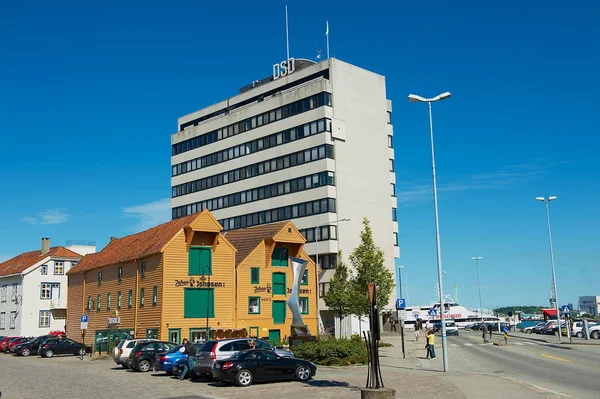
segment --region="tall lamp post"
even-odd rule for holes
[[[431,104],[448,98],[452,95],[449,91],[432,98],[425,98],[417,95],[411,94],[407,97],[410,102],[416,103],[420,102],[428,104],[430,132],[430,137],[432,160],[432,167],[433,189],[435,217],[436,239],[437,260],[439,289],[440,307],[440,317],[442,328],[442,346],[444,371],[448,372],[448,367],[446,335],[446,327],[444,319],[444,314],[445,310],[444,306],[442,278],[442,266],[440,240],[439,227],[437,188],[435,166],[434,141],[433,137],[432,114]]]
[[[319,246],[318,248],[320,233],[320,228],[331,224],[336,224],[340,222],[344,222],[352,220],[348,218],[342,218],[344,219],[340,219],[315,227],[315,232],[316,252],[316,264],[318,268],[319,266]]]
[[[478,285],[479,297],[480,307],[480,311],[482,326],[482,331],[483,329],[484,322],[483,317],[482,303],[481,294],[480,279],[479,274],[479,269],[478,265],[480,260],[482,260],[482,257],[472,257],[470,258],[476,262],[477,277]]]
[[[557,199],[557,196],[549,196],[548,198],[540,197],[536,197],[536,200],[544,202],[545,204],[547,220],[547,224],[549,241],[551,260],[552,272],[553,288],[553,292],[555,304],[555,308],[557,313],[557,317],[558,331],[559,341],[562,341],[562,334],[561,334],[559,306],[558,303],[556,282],[555,269],[552,240],[550,220],[549,211],[549,202]]]
[[[207,291],[207,295],[206,316],[206,341],[210,340],[209,333],[209,321],[210,299],[210,278],[211,274],[207,273],[206,274],[207,276],[208,274]],[[206,270],[210,271],[210,269],[207,265],[202,268],[202,274],[200,280],[203,282],[207,280],[205,276],[205,269]]]
[[[404,266],[398,266],[399,284],[399,298],[403,298],[402,293],[402,268],[403,270]]]

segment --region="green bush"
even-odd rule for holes
[[[314,342],[308,342],[292,347],[295,357],[311,361],[317,364],[329,366],[346,366],[354,364],[368,364],[367,350],[364,341],[357,336],[350,339],[323,338]]]

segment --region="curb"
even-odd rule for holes
[[[543,339],[526,337],[515,335],[509,335],[509,339],[513,338],[520,339],[528,340],[533,341],[547,343],[553,343]]]

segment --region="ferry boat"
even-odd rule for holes
[[[444,319],[454,321],[459,328],[463,328],[468,325],[480,322],[482,321],[482,316],[477,312],[468,309],[452,301],[444,302]],[[405,327],[410,328],[414,328],[414,324],[417,318],[421,319],[424,324],[429,321],[431,323],[441,320],[440,307],[439,302],[428,306],[409,306],[404,309],[405,315],[404,319]],[[484,314],[483,318],[484,322],[498,322],[500,318],[490,315]],[[435,316],[429,315],[431,309],[435,309]]]

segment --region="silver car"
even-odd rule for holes
[[[250,349],[249,341],[254,341],[256,349],[264,349],[273,350],[278,356],[289,358],[293,358],[294,354],[290,351],[275,348],[271,345],[263,340],[250,338],[233,338],[235,339],[213,340],[209,340],[202,346],[196,356],[196,363],[194,369],[195,374],[199,376],[212,376],[212,370],[215,360],[221,360],[229,358],[238,352]]]

